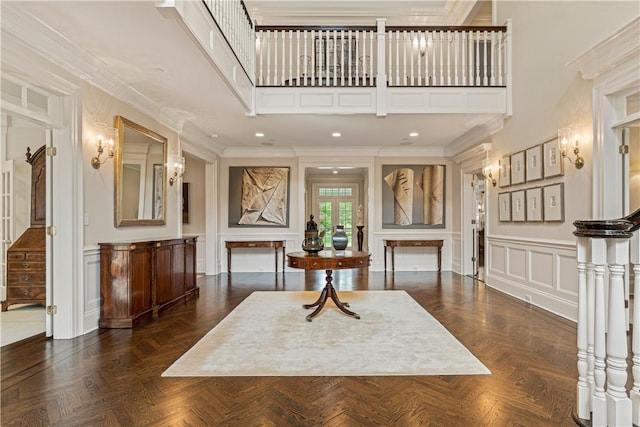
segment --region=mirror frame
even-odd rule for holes
[[[115,198],[114,209],[115,227],[132,226],[157,226],[166,224],[167,181],[167,153],[168,139],[163,136],[121,116],[115,116],[115,127],[118,133],[117,140],[117,147],[115,151],[115,168],[114,172],[115,186]],[[163,168],[162,191],[163,204],[162,205],[161,218],[157,219],[128,219],[122,217],[122,213],[121,206],[123,194],[123,186],[122,172],[123,174],[122,156],[124,145],[124,131],[126,127],[162,144],[163,150]]]

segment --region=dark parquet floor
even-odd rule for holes
[[[492,371],[491,375],[469,376],[161,378],[162,372],[228,314],[254,290],[320,290],[324,285],[323,272],[263,273],[239,273],[199,278],[200,296],[163,312],[159,318],[145,323],[132,330],[101,329],[71,340],[50,340],[38,337],[3,347],[1,353],[1,426],[456,426],[572,426],[571,413],[575,401],[576,367],[576,329],[573,323],[491,289],[481,282],[449,272],[398,272],[394,275],[356,270],[335,271],[335,282],[340,290],[403,289],[436,318]]]

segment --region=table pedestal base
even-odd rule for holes
[[[345,307],[349,307],[349,303],[340,301],[336,291],[332,285],[332,270],[328,269],[326,272],[326,284],[319,297],[313,304],[304,304],[303,308],[307,309],[315,307],[317,308],[310,314],[305,317],[307,321],[311,322],[313,318],[319,314],[323,308],[328,298],[330,298],[341,311],[350,316],[360,319],[360,315],[349,310]]]

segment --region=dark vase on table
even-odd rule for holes
[[[344,225],[337,225],[334,233],[332,237],[332,243],[335,250],[345,250],[348,245],[348,237],[344,229]]]

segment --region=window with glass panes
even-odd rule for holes
[[[316,186],[316,198],[319,214],[318,222],[320,230],[326,230],[324,241],[325,247],[332,247],[331,237],[336,225],[343,225],[349,241],[348,248],[352,246],[354,231],[354,208],[357,204],[357,191],[355,185],[329,185],[324,184]]]

